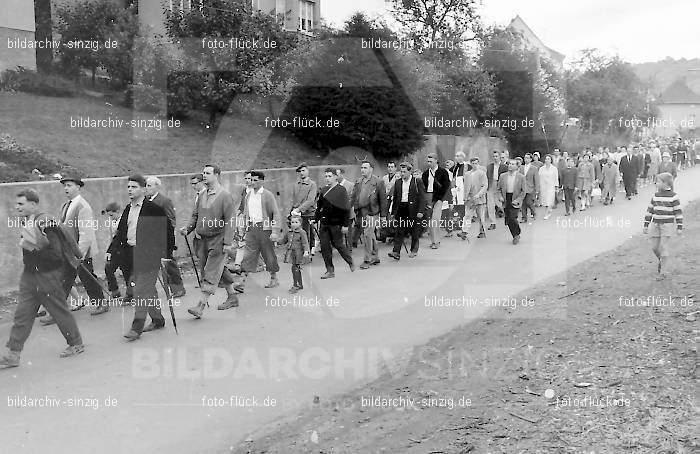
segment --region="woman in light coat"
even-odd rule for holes
[[[557,187],[559,186],[559,176],[557,168],[552,163],[552,159],[551,155],[545,156],[544,165],[539,170],[539,178],[540,186],[539,191],[541,204],[546,207],[546,212],[544,216],[545,220],[551,216],[553,206],[554,206]]]

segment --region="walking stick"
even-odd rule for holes
[[[199,288],[201,288],[201,282],[200,278],[194,258],[190,244],[187,235],[183,235],[188,249],[189,254],[197,280]]]
[[[158,275],[158,279],[165,292],[174,328],[177,334],[179,334],[177,327],[173,306],[173,300],[171,291],[169,283],[169,279],[167,274],[167,270],[164,268],[162,259],[161,258],[160,269],[160,275]],[[169,259],[163,259],[166,260],[171,260]]]

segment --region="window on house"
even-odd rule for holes
[[[309,32],[313,31],[313,17],[314,3],[304,0],[299,0],[299,30],[301,30]]]
[[[183,13],[188,12],[192,10],[193,6],[201,11],[202,11],[203,7],[203,0],[169,0],[169,8],[172,13],[178,11]]]

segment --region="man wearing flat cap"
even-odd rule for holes
[[[82,265],[77,268],[77,273],[87,293],[93,308],[91,315],[98,315],[109,311],[101,286],[93,270],[93,257],[99,252],[96,237],[96,231],[99,225],[97,220],[93,216],[91,205],[81,196],[81,189],[85,184],[78,175],[68,175],[60,180],[68,201],[62,205],[59,221],[73,236],[74,240],[78,243],[80,250],[83,255]],[[66,283],[67,293],[74,284],[75,276],[68,276]]]

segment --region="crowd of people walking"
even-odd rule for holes
[[[155,283],[160,281],[170,301],[187,293],[174,255],[176,231],[184,237],[198,282],[199,296],[187,313],[201,320],[217,288],[224,288],[228,296],[216,309],[225,310],[237,307],[249,274],[264,268],[270,276],[265,288],[278,288],[280,267],[275,245],[284,244],[284,262],[290,264],[293,285],[288,291],[295,294],[304,288],[304,267],[320,251],[326,272],[319,279],[335,278],[334,249],[352,273],[380,265],[380,242],[392,244],[387,257],[399,262],[405,249],[410,259],[417,258],[422,236],[426,235],[431,249],[440,249],[442,237],[456,236],[464,241],[485,240],[488,232],[497,229],[497,218],[503,218],[515,246],[520,242],[523,224],[532,225],[544,208],[543,220],[548,220],[561,203],[566,216],[597,204],[613,205],[621,187],[627,200],[637,196],[639,187],[654,183],[659,189],[651,200],[644,222],[644,231],[651,229],[660,272],[669,254],[664,244],[674,223],[680,233],[683,216],[672,184],[678,172],[694,164],[695,158],[688,159],[686,142],[657,141],[595,150],[587,149],[572,155],[557,149],[541,158],[540,152],[527,153],[522,157],[511,157],[507,151],[493,151],[491,161],[484,166],[476,155],[468,159],[463,151],[440,164],[437,154],[428,154],[422,173],[410,162],[388,162],[386,174],[380,177],[371,161],[362,161],[358,180],[349,182],[343,168],[324,168],[322,187],[310,178],[307,164],[296,167],[298,179],[291,191],[291,206],[283,211],[273,193],[265,187],[265,172],[254,170],[245,172],[243,190],[228,191],[220,181],[221,169],[212,163],[190,178],[193,194],[191,213],[179,226],[172,200],[164,194],[160,178],[130,175],[125,190],[129,204],[109,203],[102,212],[110,219],[110,240],[105,257],[106,289],[94,271],[93,259],[98,252],[92,207],[80,194],[85,184],[78,175],[60,179],[67,199],[56,218],[44,212],[37,192],[28,188],[17,193],[15,209],[21,221],[20,240],[24,263],[19,296],[7,352],[0,359],[0,366],[18,367],[20,354],[37,315],[49,311],[41,324],[57,324],[68,345],[61,357],[75,356],[84,350],[81,335],[70,309],[82,307],[66,302],[78,276],[86,291],[94,316],[109,312],[112,302],[134,306],[133,322],[124,337],[131,342],[140,338],[143,333],[162,329],[166,323]],[[357,267],[351,251],[362,244],[362,262]],[[123,298],[115,274],[119,269],[126,284]]]

